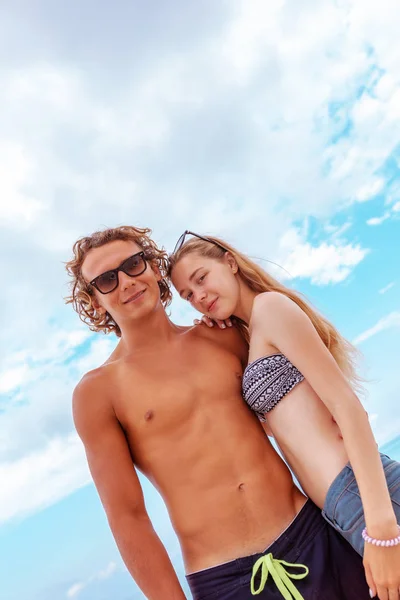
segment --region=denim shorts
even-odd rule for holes
[[[287,529],[262,553],[243,557],[187,575],[187,580],[194,600],[249,600],[254,597],[251,590],[251,581],[254,564],[270,554],[276,560],[291,563],[287,568],[287,572],[299,573],[294,565],[301,566],[305,565],[309,570],[308,574],[303,578],[292,581],[303,600],[369,600],[370,597],[361,558],[342,537],[322,518],[320,510],[309,499]],[[257,598],[268,600],[283,600],[283,596],[272,576],[269,575],[264,587],[260,589],[261,580],[260,573],[255,574],[255,589],[260,592]]]
[[[329,489],[322,513],[323,517],[346,539],[362,557],[364,549],[364,542],[361,535],[365,525],[365,521],[361,499],[357,483],[351,465],[347,464],[335,479]],[[392,503],[397,520],[400,525],[400,463],[381,453],[381,458]]]

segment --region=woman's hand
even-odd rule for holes
[[[376,546],[370,543],[365,543],[364,550],[364,564],[367,582],[371,591],[371,597],[377,597],[381,600],[400,600],[400,545],[389,547]],[[398,534],[398,530],[393,533],[395,538]]]
[[[203,323],[209,327],[213,327],[215,323],[219,328],[224,329],[227,327],[231,327],[233,324],[231,318],[230,318],[223,320],[213,319],[207,316],[208,315],[203,315],[201,319],[202,320],[195,319],[194,322],[195,325],[199,325],[199,324]]]

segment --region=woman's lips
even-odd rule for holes
[[[212,311],[215,307],[216,303],[218,299],[217,297],[212,303],[211,301],[211,303],[208,307],[208,312]]]

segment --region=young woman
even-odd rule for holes
[[[367,581],[371,590],[371,597],[378,596],[380,600],[400,600],[400,464],[379,453],[369,424],[368,417],[354,391],[360,387],[354,366],[356,350],[326,319],[321,316],[297,293],[281,284],[248,258],[220,239],[200,236],[187,231],[179,240],[170,260],[170,277],[180,296],[213,321],[223,321],[234,315],[250,341],[249,362],[243,375],[243,395],[250,408],[256,413],[268,433],[273,435],[283,454],[308,496],[323,510],[323,515],[350,543],[363,556]],[[186,241],[187,234],[194,236]]]

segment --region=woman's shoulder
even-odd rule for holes
[[[257,296],[254,301],[251,320],[252,326],[257,326],[269,327],[273,325],[278,325],[284,319],[294,321],[302,320],[305,316],[301,308],[290,298],[284,294],[279,292],[272,291],[262,293]]]
[[[280,292],[274,291],[269,291],[258,294],[254,301],[252,315],[257,315],[263,312],[267,309],[284,310],[289,310],[294,307],[297,307],[296,303],[292,300],[286,295]]]

